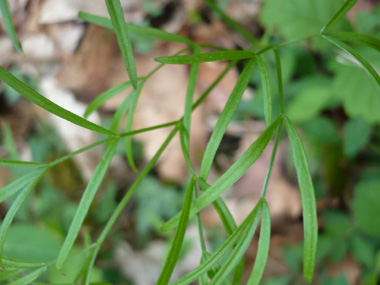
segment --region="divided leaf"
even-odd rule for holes
[[[228,238],[212,255],[207,258],[207,260],[197,268],[191,272],[187,274],[178,280],[172,283],[172,285],[187,285],[201,276],[205,273],[209,271],[217,266],[220,259],[228,253],[231,248],[235,245],[237,241],[241,239],[241,235],[244,231],[248,230],[249,226],[253,223],[257,216],[262,204],[262,200],[260,200],[255,207],[242,223]]]
[[[195,183],[194,177],[189,184],[186,196],[183,207],[183,209],[172,244],[164,266],[158,279],[157,284],[164,285],[168,284],[175,267],[178,260],[184,239],[189,218],[189,214],[191,206],[193,199],[193,195]]]
[[[262,82],[264,97],[264,110],[266,125],[269,126],[272,122],[272,96],[271,85],[270,83],[268,70],[264,61],[260,55],[257,55],[257,61],[260,72],[260,74]]]
[[[45,167],[48,165],[45,163],[41,163],[29,161],[19,161],[15,160],[3,159],[0,158],[0,167],[17,167],[21,168],[40,167]]]
[[[322,34],[339,40],[340,40],[358,44],[364,45],[373,49],[380,52],[380,40],[374,37],[362,34],[350,32],[325,32]]]
[[[193,44],[193,42],[189,39],[179,35],[167,32],[163,30],[155,28],[136,25],[127,23],[128,33],[135,36],[144,37],[152,39],[155,39],[168,42],[175,42],[189,44]],[[112,23],[111,23],[110,19],[103,17],[87,13],[80,11],[78,17],[88,22],[96,24],[109,29],[113,29]]]
[[[18,79],[5,69],[2,67],[0,67],[0,79],[30,101],[51,113],[56,115],[77,125],[96,132],[101,133],[108,135],[114,135],[112,132],[79,116],[59,106],[46,98]]]
[[[2,254],[6,237],[6,236],[15,216],[23,203],[43,175],[48,169],[49,168],[45,168],[36,173],[38,173],[39,174],[32,177],[27,183],[24,187],[26,188],[17,196],[17,197],[14,201],[11,206],[8,210],[6,215],[1,224],[0,229],[0,256],[2,256]]]
[[[282,116],[272,123],[260,136],[245,152],[217,181],[206,191],[199,196],[194,202],[190,213],[190,217],[194,216],[198,212],[205,207],[214,201],[225,191],[235,183],[247,170],[260,156],[266,147],[282,120]],[[173,229],[179,221],[180,213],[174,217],[162,226],[162,231],[167,231]]]
[[[220,115],[216,125],[209,141],[206,148],[202,161],[200,172],[200,178],[206,181],[217,150],[234,113],[240,102],[244,92],[248,84],[252,74],[256,61],[255,59],[251,59],[247,64],[240,75],[236,84],[228,99],[222,112]]]
[[[258,248],[257,253],[255,259],[255,263],[249,279],[247,283],[249,285],[259,285],[264,271],[268,256],[270,243],[271,227],[270,214],[268,205],[265,199],[262,204],[262,216],[260,234]]]
[[[13,282],[9,283],[9,285],[21,285],[30,284],[35,280],[43,273],[48,269],[46,268],[48,267],[44,266],[40,268],[39,268],[32,272]]]
[[[291,145],[299,185],[301,194],[303,214],[304,236],[304,277],[306,281],[310,283],[313,277],[318,236],[318,226],[316,204],[314,189],[308,165],[302,142],[293,124],[286,118],[285,120],[285,124]]]
[[[340,8],[329,21],[329,22],[322,27],[321,32],[331,27],[341,20],[347,13],[347,12],[351,10],[351,8],[355,5],[358,0],[346,0],[342,6]]]
[[[95,195],[105,174],[112,159],[116,151],[118,140],[115,140],[109,144],[105,153],[102,159],[98,165],[83,194],[77,210],[70,227],[67,235],[58,256],[56,266],[58,270],[61,270],[66,259],[74,243],[89,209]]]
[[[257,211],[253,218],[249,223],[247,228],[245,232],[234,248],[232,252],[215,276],[213,278],[209,284],[212,285],[216,285],[220,284],[227,279],[229,275],[239,263],[242,258],[244,258],[244,254],[248,247],[252,239],[257,227],[259,220],[260,216],[258,212],[261,210],[262,204],[261,202],[259,207],[257,207]]]
[[[125,21],[123,12],[122,7],[119,0],[106,0],[107,7],[111,20],[114,31],[116,35],[117,39],[128,74],[133,87],[133,88],[137,89],[137,77],[135,64],[133,54],[132,48],[128,33],[128,27]]]
[[[244,51],[233,50],[229,51],[220,51],[207,53],[203,53],[198,55],[194,55],[170,56],[159,57],[154,59],[156,61],[161,63],[170,64],[192,64],[206,62],[220,61],[233,60],[238,60],[251,58],[255,58],[255,53],[248,51]]]
[[[23,53],[21,45],[17,35],[17,33],[13,22],[11,13],[8,5],[7,0],[0,0],[0,8],[5,28],[7,33],[11,40],[12,41],[13,45],[18,52],[22,54]]]
[[[35,181],[36,177],[38,177],[46,171],[46,168],[41,168],[43,169],[38,169],[23,176],[13,181],[12,182],[1,189],[0,190],[0,203],[6,200],[21,190],[30,183],[34,181]]]
[[[120,84],[102,93],[93,100],[88,106],[85,111],[84,116],[86,118],[101,106],[108,100],[127,89],[132,85],[130,81],[128,81]]]
[[[372,67],[372,65],[366,60],[356,51],[352,48],[340,41],[334,38],[329,36],[323,35],[323,37],[344,51],[348,53],[358,60],[364,68],[376,81],[379,86],[380,86],[380,77],[376,70]]]

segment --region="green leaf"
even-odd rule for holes
[[[69,111],[59,106],[46,98],[18,79],[2,67],[0,67],[0,79],[33,103],[41,107],[49,112],[58,116],[77,125],[85,128],[91,130],[108,135],[115,135],[107,129],[88,121]]]
[[[263,8],[260,14],[260,22],[268,29],[275,30],[281,36],[288,40],[292,40],[315,34],[319,34],[321,29],[337,11],[342,4],[344,0],[306,0],[289,0],[285,1],[281,0],[266,0],[263,4]],[[335,27],[338,29],[342,29],[347,23],[346,21],[340,23]]]
[[[107,8],[111,18],[112,25],[116,35],[117,39],[127,71],[133,87],[135,90],[137,87],[137,77],[135,64],[133,56],[133,52],[128,33],[128,27],[125,21],[124,16],[123,10],[120,3],[120,0],[106,0]]]
[[[22,54],[23,53],[21,45],[19,41],[15,27],[13,22],[11,13],[8,5],[7,0],[0,0],[0,7],[3,20],[7,33],[11,40],[13,44],[13,45],[18,52]]]
[[[302,142],[293,124],[286,118],[285,123],[292,149],[295,166],[297,172],[297,176],[301,194],[303,214],[304,236],[304,277],[306,281],[310,283],[313,277],[315,262],[316,251],[318,236],[318,226],[316,204],[314,189],[308,165]]]
[[[156,284],[168,284],[169,282],[175,266],[178,260],[184,239],[189,218],[189,214],[191,206],[193,199],[193,194],[195,183],[195,179],[193,178],[190,183],[187,192],[182,212],[172,244],[164,266],[158,279]]]
[[[220,284],[227,279],[229,275],[234,269],[238,264],[243,257],[244,259],[244,254],[250,244],[257,227],[259,220],[259,213],[257,213],[249,224],[245,232],[234,248],[231,254],[226,260],[220,269],[213,278],[209,284],[212,285],[216,285]],[[259,208],[257,208],[259,212],[262,208],[262,202]]]
[[[314,86],[306,89],[299,93],[294,96],[292,100],[289,104],[286,112],[289,119],[293,122],[301,123],[311,119],[317,116],[324,108],[328,107],[333,97],[333,94],[329,86]]]
[[[359,182],[356,186],[354,191],[353,206],[354,221],[357,228],[361,231],[369,235],[376,237],[380,237],[380,219],[376,218],[380,215],[380,179],[375,179],[373,180],[363,180]]]
[[[356,58],[364,68],[376,81],[379,86],[380,86],[380,77],[376,70],[373,68],[371,64],[367,61],[356,51],[352,48],[340,41],[334,38],[329,36],[323,35],[323,37],[344,51]]]
[[[45,168],[38,172],[39,175],[34,176],[34,178],[28,181],[28,182],[25,186],[25,188],[17,197],[12,204],[7,213],[1,224],[0,229],[0,256],[2,256],[2,254],[6,237],[7,234],[13,220],[21,206],[27,197],[34,188],[35,186],[43,175],[48,169],[49,168]]]
[[[9,280],[7,279],[13,278],[21,272],[21,269],[11,269],[7,268],[7,269],[4,270],[6,271],[0,272],[0,281],[2,281]]]
[[[39,225],[23,223],[16,223],[11,226],[7,234],[3,252],[5,256],[10,256],[16,259],[6,260],[3,261],[3,265],[21,268],[31,268],[40,267],[44,264],[41,262],[50,262],[56,259],[57,255],[62,244],[61,236],[57,235],[57,233],[50,230]],[[27,262],[22,260],[29,260]]]
[[[194,44],[191,40],[179,35],[167,32],[163,30],[150,27],[146,27],[132,24],[127,24],[128,29],[128,33],[135,36],[143,37],[160,40],[168,42],[176,42],[188,44]],[[78,17],[88,22],[96,24],[109,29],[113,29],[111,21],[107,18],[86,13],[81,11],[78,15]]]
[[[93,100],[88,106],[85,111],[84,116],[86,118],[101,106],[108,100],[127,89],[132,86],[130,81],[126,81],[102,93]]]
[[[139,97],[143,87],[144,83],[145,82],[141,82],[138,86],[130,95],[132,99],[132,101],[130,109],[127,118],[126,126],[125,131],[129,133],[132,129],[133,120],[137,104],[138,104]],[[132,140],[131,136],[127,136],[125,140],[125,146],[126,156],[129,163],[129,164],[133,170],[137,172],[137,168],[134,161],[133,155],[132,144]]]
[[[212,255],[208,257],[206,261],[197,268],[171,284],[172,285],[187,285],[198,278],[203,274],[218,266],[218,261],[226,254],[227,254],[231,247],[233,247],[237,241],[241,239],[241,234],[249,228],[249,227],[254,221],[257,216],[259,210],[261,209],[262,199],[261,199],[239,227],[233,232],[223,244],[223,245],[216,250]]]
[[[264,97],[264,110],[266,125],[269,126],[272,122],[272,96],[271,85],[270,83],[268,70],[264,61],[260,55],[257,56],[257,61],[260,72],[260,74],[262,82]]]
[[[345,123],[343,130],[343,148],[345,155],[352,158],[353,157],[366,145],[369,140],[371,128],[372,127],[361,118],[355,118],[357,119],[352,119]]]
[[[40,163],[28,161],[20,161],[5,159],[0,159],[0,167],[19,167],[23,168],[36,167],[45,167],[48,165],[45,163]]]
[[[341,20],[354,5],[356,4],[357,0],[346,0],[342,6],[340,8],[329,21],[329,22],[322,27],[321,32],[331,27]]]
[[[336,145],[341,143],[341,139],[336,126],[332,119],[322,116],[318,116],[312,118],[306,122],[301,124],[302,132],[306,137],[311,139],[314,143],[323,145],[327,145],[331,144]]]
[[[336,39],[349,42],[363,45],[371,48],[375,50],[380,52],[380,40],[374,37],[362,34],[350,32],[324,32],[323,35],[329,36]]]
[[[249,285],[253,285],[260,284],[260,281],[264,272],[268,256],[270,243],[271,225],[270,214],[268,206],[266,201],[264,199],[262,206],[262,217],[260,233],[258,248],[255,260],[255,263],[249,279],[247,283]]]
[[[56,266],[59,271],[61,269],[72,247],[79,232],[85,218],[88,212],[90,206],[103,178],[114,155],[116,151],[118,140],[115,140],[109,144],[105,153],[103,157],[97,167],[83,194],[76,213],[74,217],[62,247],[58,256]]]
[[[196,176],[191,165],[190,158],[190,132],[191,122],[192,108],[194,95],[199,68],[199,64],[193,64],[190,71],[188,84],[186,94],[184,113],[182,120],[180,131],[180,136],[182,149],[187,166],[193,176]],[[201,49],[198,45],[194,45],[194,55],[200,54]]]
[[[133,90],[123,101],[119,106],[112,119],[110,127],[110,131],[117,133],[119,130],[119,126],[125,114],[127,113],[128,109],[130,106],[136,95],[135,92],[137,90]]]
[[[229,51],[220,51],[216,52],[204,53],[197,55],[168,56],[155,58],[154,60],[161,63],[170,64],[192,64],[206,62],[220,61],[231,60],[238,60],[242,59],[255,58],[255,53],[248,51],[244,51],[233,50]]]
[[[37,279],[42,273],[46,271],[47,267],[45,266],[44,266],[40,268],[17,280],[10,283],[8,284],[11,285],[20,285],[31,284],[31,282]]]
[[[282,120],[282,116],[272,123],[250,147],[245,152],[215,183],[206,191],[197,198],[193,204],[190,214],[190,218],[205,207],[214,201],[225,191],[235,183],[247,170],[260,156],[268,144],[277,128]],[[162,231],[167,231],[173,229],[179,221],[180,213],[174,217],[162,226]]]
[[[31,182],[34,181],[36,177],[40,175],[46,171],[45,169],[38,169],[36,170],[31,172],[13,181],[6,186],[1,189],[0,192],[0,203],[6,200],[18,192]]]
[[[236,84],[229,97],[221,114],[220,115],[216,125],[209,141],[206,148],[202,161],[200,172],[200,178],[206,181],[210,170],[217,150],[219,146],[225,132],[240,102],[244,92],[248,84],[252,74],[256,61],[255,59],[251,59],[245,67],[240,75]]]
[[[45,263],[37,262],[33,262],[7,257],[3,255],[1,260],[4,266],[23,269],[28,268],[33,268],[40,267],[45,265]],[[10,229],[10,233],[14,227],[18,227],[17,226],[14,226]]]

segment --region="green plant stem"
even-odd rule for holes
[[[316,34],[306,36],[291,40],[278,44],[274,45],[270,45],[258,51],[257,54],[261,54],[266,52],[270,50],[279,49],[277,48],[283,47],[297,43],[307,40],[309,40],[315,38],[320,37],[323,35],[320,33]]]
[[[234,29],[247,39],[251,44],[256,45],[259,41],[253,37],[250,32],[249,32],[237,22],[226,14],[211,0],[205,0],[205,3],[214,11],[219,14],[219,15],[230,27]]]
[[[282,73],[281,60],[277,49],[275,48],[273,51],[275,56],[276,70],[278,86],[279,99],[280,105],[280,112],[283,116],[285,115],[284,98],[283,86]]]
[[[266,177],[264,183],[262,192],[261,197],[265,197],[267,190],[271,174],[273,168],[276,155],[279,141],[282,129],[283,123],[283,121],[281,121],[277,131],[273,148],[272,152],[269,166],[267,172]]]
[[[201,222],[200,215],[201,214],[197,213],[196,218],[198,230],[200,242],[201,248],[203,253],[207,252],[206,244],[205,242],[202,225]],[[197,189],[198,188],[194,187],[194,200],[196,200],[197,196]]]
[[[142,171],[123,198],[114,211],[98,239],[96,243],[100,246],[103,242],[114,224],[133,195],[141,182],[149,172],[168,145],[180,128],[177,125],[171,132],[165,141],[161,146],[154,156]]]
[[[210,93],[215,87],[224,77],[231,68],[237,64],[237,61],[231,61],[228,65],[223,71],[217,78],[207,89],[196,101],[193,105],[191,110],[195,110],[204,100]]]

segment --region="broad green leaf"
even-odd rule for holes
[[[244,51],[233,50],[229,51],[220,51],[216,52],[204,53],[197,55],[168,56],[155,58],[154,60],[161,63],[170,64],[193,64],[205,62],[221,61],[232,60],[239,60],[243,59],[254,58],[255,54],[249,51]]]
[[[341,143],[341,139],[334,121],[324,116],[316,116],[305,122],[301,124],[302,132],[304,136],[312,140],[315,144],[328,145],[337,145]]]
[[[256,230],[259,220],[260,215],[258,212],[253,219],[249,224],[245,232],[234,248],[232,252],[225,261],[220,269],[213,278],[209,284],[212,285],[216,285],[220,284],[227,279],[230,274],[238,264],[243,257],[244,259],[244,254],[250,244]],[[262,202],[258,210],[261,212]]]
[[[101,106],[108,100],[122,92],[132,86],[130,81],[126,81],[102,93],[93,100],[88,106],[85,111],[84,116],[86,118]]]
[[[18,222],[11,226],[7,234],[7,237],[4,244],[4,248],[3,252],[5,256],[10,256],[15,259],[7,260],[3,260],[3,265],[10,266],[21,268],[31,268],[40,267],[44,264],[41,262],[50,262],[56,259],[57,255],[62,244],[61,237],[50,229],[42,227],[41,225],[22,223]]]
[[[258,55],[256,59],[257,59],[257,63],[260,71],[260,75],[262,80],[263,91],[264,95],[264,110],[266,125],[269,126],[272,122],[272,95],[271,86],[269,78],[268,70],[264,61],[260,55]]]
[[[20,191],[31,182],[35,180],[37,175],[38,176],[47,170],[45,169],[47,168],[41,168],[24,175],[20,177],[8,184],[4,187],[0,189],[0,203],[1,203],[6,200]]]
[[[329,36],[336,39],[353,43],[359,44],[370,47],[371,48],[375,50],[380,52],[380,40],[374,37],[362,34],[350,32],[324,32],[323,35]]]
[[[13,45],[18,52],[22,54],[23,53],[21,45],[17,35],[17,33],[13,22],[11,13],[8,5],[7,0],[0,0],[0,7],[3,20],[6,31],[11,40],[13,44]]]
[[[379,86],[380,86],[380,77],[376,70],[374,69],[370,63],[366,60],[356,51],[352,48],[340,41],[332,37],[323,35],[323,37],[344,51],[351,55],[358,60],[363,67],[376,81]]]
[[[218,261],[229,252],[232,247],[241,239],[241,235],[244,231],[248,230],[249,227],[254,221],[258,215],[258,211],[261,209],[262,199],[261,199],[239,227],[233,232],[223,244],[223,245],[218,248],[212,255],[208,257],[206,261],[197,268],[171,284],[172,285],[187,285],[198,278],[203,274],[218,266]]]
[[[0,67],[0,79],[33,103],[41,107],[49,112],[58,116],[79,126],[101,133],[108,135],[114,135],[112,132],[81,117],[59,106],[46,98],[18,79],[2,67]]]
[[[270,218],[270,214],[268,206],[266,201],[264,200],[262,204],[262,217],[260,233],[258,248],[255,260],[255,263],[249,279],[247,283],[249,285],[259,285],[265,268],[268,256],[270,243],[271,223]]]
[[[341,20],[354,5],[356,4],[357,0],[346,0],[342,6],[340,8],[329,21],[329,22],[322,27],[321,32],[329,28]]]
[[[311,119],[317,116],[324,108],[328,107],[333,97],[331,87],[327,86],[316,86],[308,88],[297,94],[293,97],[291,102],[288,104],[287,108],[286,113],[289,119],[293,122],[301,123]]]
[[[120,0],[106,0],[107,7],[111,20],[114,31],[116,35],[117,39],[128,74],[133,87],[135,90],[137,87],[137,77],[135,63],[134,61],[132,48],[128,33],[128,27],[125,21],[123,10],[120,3]]]
[[[195,179],[193,178],[190,183],[187,192],[184,204],[183,209],[172,244],[164,266],[158,279],[157,284],[164,285],[169,283],[170,279],[175,267],[178,260],[184,239],[189,218],[189,214],[191,206],[193,199],[193,195],[195,183]]]
[[[47,270],[47,267],[45,266],[42,267],[32,272],[17,280],[10,283],[8,284],[11,285],[21,285],[30,284],[35,280],[43,273]]]
[[[1,224],[0,229],[0,256],[2,256],[6,236],[16,214],[27,197],[31,192],[32,191],[39,180],[47,170],[47,168],[45,168],[39,172],[37,177],[37,175],[26,184],[24,189],[22,191],[13,202]]]
[[[361,118],[357,118],[355,119],[351,119],[345,123],[343,130],[343,148],[345,155],[352,158],[353,157],[366,145],[369,139],[371,128],[371,126]]]
[[[28,161],[20,161],[5,159],[0,159],[0,167],[23,167],[27,168],[32,167],[40,167],[47,166],[47,164]]]
[[[130,95],[132,99],[131,105],[127,118],[126,126],[125,131],[129,133],[132,129],[133,120],[137,104],[138,104],[139,97],[143,87],[144,83],[145,82],[141,82],[138,86]],[[125,146],[127,161],[128,159],[129,164],[133,170],[137,172],[137,168],[134,161],[133,155],[132,144],[132,140],[131,136],[127,136],[125,142]]]
[[[315,262],[316,251],[318,236],[318,226],[316,204],[314,189],[305,153],[301,140],[293,124],[286,118],[285,120],[285,124],[291,145],[299,185],[301,194],[303,214],[304,236],[304,277],[306,281],[310,283],[313,277]]]
[[[97,167],[83,194],[76,213],[74,217],[68,232],[57,259],[56,267],[59,271],[61,269],[74,243],[89,209],[95,195],[105,174],[112,159],[116,151],[118,140],[115,140],[109,144],[105,153],[103,157]]]
[[[188,44],[194,44],[191,40],[179,35],[167,32],[163,30],[150,27],[146,27],[132,24],[127,24],[129,34],[136,36],[143,37],[165,41],[170,42],[176,42]],[[88,22],[96,24],[109,29],[113,29],[111,21],[107,18],[90,14],[83,12],[79,12],[78,17]]]
[[[260,156],[268,144],[277,128],[282,120],[282,116],[272,123],[248,149],[244,153],[214,184],[206,191],[199,196],[193,204],[190,214],[190,218],[205,207],[214,201],[225,191],[235,183],[247,170]],[[173,229],[179,221],[180,213],[174,217],[162,226],[162,231],[167,231]]]
[[[220,16],[225,23],[238,32],[246,38],[250,43],[254,45],[258,43],[258,40],[256,39],[245,29],[237,22],[224,13],[212,0],[205,0],[205,3],[214,11]]]
[[[200,178],[206,181],[214,159],[216,153],[221,141],[230,122],[240,102],[244,92],[245,91],[251,77],[256,61],[255,59],[251,59],[245,67],[240,75],[236,84],[229,97],[221,114],[220,115],[216,125],[209,141],[206,148],[202,161],[200,172]]]
[[[340,7],[344,1],[342,0],[289,0],[285,1],[281,0],[264,0],[260,16],[260,22],[268,29],[273,30],[288,41],[292,41],[295,39],[306,37],[319,34],[322,27],[327,23]],[[325,43],[319,39],[314,39],[312,42],[314,47],[319,49],[327,47]],[[342,30],[349,26],[348,21],[341,21],[335,28],[338,30]]]
[[[359,182],[356,186],[354,191],[353,206],[353,210],[355,226],[361,231],[371,236],[376,237],[380,237],[380,220],[376,217],[379,217],[380,213],[380,179],[374,179],[372,180],[363,180]]]
[[[371,77],[368,74],[361,66],[349,66],[340,64],[336,70],[333,85],[333,91],[337,98],[341,100],[345,111],[350,118],[361,117],[369,124],[375,124],[380,122],[380,112],[377,111],[380,109],[380,104],[379,87],[376,81]]]

